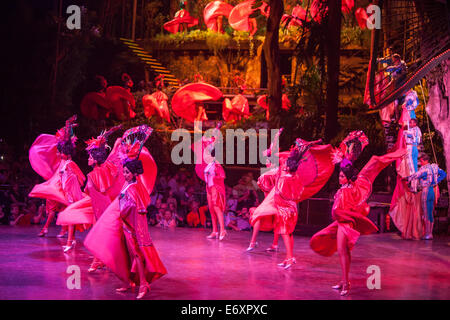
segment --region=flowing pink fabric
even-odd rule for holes
[[[119,200],[118,196],[108,207],[88,234],[84,242],[85,247],[96,257],[108,266],[118,277],[124,281],[135,281],[132,274],[133,268],[126,243],[123,227],[123,221],[121,218],[121,211],[119,207]],[[156,164],[147,149],[144,147],[139,158],[143,162],[144,174],[138,176],[138,184],[142,185],[147,196],[151,193],[156,179],[157,171]],[[143,249],[145,260],[149,259],[154,262],[146,262],[146,266],[158,266],[154,253],[157,252],[149,246],[147,249]],[[140,209],[145,205],[140,199],[134,199]],[[150,269],[150,276],[155,274]],[[157,278],[152,277],[151,281]],[[137,193],[139,195],[142,191]]]
[[[355,15],[357,22],[361,29],[363,29],[367,28],[367,22],[368,16],[365,8],[359,8],[355,11]]]
[[[274,227],[276,213],[269,209],[275,207],[275,203],[270,203],[269,205],[265,204],[257,211],[256,208],[250,208],[250,222],[252,227],[256,221],[260,220],[260,231],[272,231]],[[265,200],[275,185],[277,177],[278,172],[278,168],[272,168],[263,174],[259,177],[257,182],[260,189],[264,192],[265,196]],[[273,201],[273,196],[271,196],[268,201]]]
[[[98,120],[104,119],[109,117],[110,107],[109,102],[106,97],[106,94],[97,92],[90,92],[85,95],[82,100],[80,106],[81,112],[84,117],[89,119]]]
[[[70,205],[58,215],[57,225],[67,225],[78,224],[91,225],[95,223],[100,217],[112,201],[119,195],[121,188],[125,181],[123,175],[121,163],[118,155],[118,151],[121,139],[117,139],[114,147],[107,159],[103,164],[94,168],[88,175],[88,181],[86,187],[87,194],[80,200]]]
[[[331,145],[320,145],[313,146],[306,152],[302,161],[294,174],[288,174],[286,170],[286,160],[289,155],[289,152],[280,153],[280,168],[277,172],[275,185],[260,205],[254,210],[249,222],[253,225],[259,219],[264,219],[264,227],[266,231],[271,228],[269,216],[272,216],[272,220],[274,232],[280,234],[289,234],[294,231],[297,221],[297,203],[309,198],[319,191],[326,183],[334,171],[334,166],[332,162],[332,155],[333,149]]]
[[[32,167],[36,173],[46,180],[50,179],[54,174],[58,168],[61,161],[57,154],[57,141],[54,135],[45,134],[41,134],[33,143],[29,151],[29,160]]]
[[[171,20],[163,25],[164,29],[172,33],[178,33],[180,24],[185,23],[186,23],[189,28],[198,24],[198,19],[191,16],[190,15],[188,11],[184,9],[180,9],[182,10],[177,11],[175,15],[174,19]]]
[[[250,32],[250,35],[254,35],[257,30],[257,24],[255,18],[248,17],[255,11],[252,7],[256,0],[248,0],[250,1],[245,1],[235,6],[230,12],[228,20],[231,27],[236,30],[241,31]]]
[[[202,82],[188,84],[182,87],[177,90],[172,98],[172,108],[174,112],[177,116],[181,117],[189,121],[194,122],[197,116],[197,112],[196,103],[199,103],[210,100],[218,100],[223,96],[221,91],[216,87],[206,83]]]
[[[61,162],[59,167],[51,178],[43,183],[35,185],[31,192],[29,193],[29,197],[39,198],[53,200],[64,205],[68,205],[79,200],[83,197],[80,187],[84,182],[85,178],[78,166],[73,161],[67,160]],[[60,172],[64,172],[61,176]]]
[[[144,112],[147,118],[151,118],[155,113],[155,110],[159,117],[166,120],[168,122],[170,122],[170,115],[168,105],[167,103],[168,99],[167,95],[161,91],[157,91],[151,94],[143,96],[142,101],[144,108]]]
[[[396,186],[392,198],[389,213],[395,226],[401,232],[404,239],[419,240],[423,237],[424,229],[422,219],[422,215],[421,194],[411,192],[408,187],[407,182],[402,179],[410,175],[410,170],[407,162],[408,160],[406,156],[405,156],[397,160],[396,165],[397,175]],[[400,128],[395,149],[406,149],[406,141],[403,133],[404,129]]]
[[[204,14],[204,20],[207,27],[209,29],[217,32],[217,26],[215,22],[218,17],[221,16],[228,18],[232,9],[233,9],[233,6],[227,3],[220,1],[214,1],[209,3],[205,6],[203,14]]]
[[[106,91],[106,97],[108,101],[113,113],[118,120],[123,120],[127,119],[134,118],[136,114],[134,113],[135,105],[135,100],[133,95],[126,89],[120,86],[109,86]]]
[[[234,121],[241,120],[242,117],[247,118],[251,115],[249,111],[249,106],[247,98],[240,94],[238,94],[230,101],[227,97],[223,103],[223,109],[222,114],[225,121]]]
[[[372,184],[379,173],[391,163],[404,155],[407,150],[403,149],[381,156],[373,156],[358,175],[357,180],[349,187],[343,187],[337,192],[332,210],[332,216],[335,221],[327,227],[317,233],[311,238],[310,243],[312,250],[321,255],[326,256],[331,256],[337,249],[337,232],[339,228],[344,232],[350,249],[353,248],[359,236],[375,232],[379,229],[366,217],[369,213],[370,208],[366,202],[372,191]]]

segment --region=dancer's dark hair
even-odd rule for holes
[[[297,169],[300,163],[300,161],[303,155],[298,149],[299,148],[294,148],[291,152],[286,162],[287,167],[289,172],[291,173],[296,172]]]
[[[57,150],[61,153],[65,155],[73,157],[75,154],[75,147],[71,141],[69,140],[66,141],[57,143]]]
[[[130,160],[126,162],[125,162],[123,166],[127,168],[130,172],[134,174],[139,175],[144,173],[143,165],[141,161],[137,159],[133,159],[135,160]]]
[[[358,175],[358,171],[352,164],[348,163],[347,165],[343,166],[341,166],[341,170],[349,181],[353,182],[356,181]]]
[[[103,148],[95,148],[89,151],[89,153],[92,157],[97,163],[99,165],[103,164],[106,160],[108,156],[108,153],[105,147],[101,147]]]

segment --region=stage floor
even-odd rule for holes
[[[260,246],[250,253],[245,252],[251,233],[229,231],[224,241],[206,239],[209,230],[180,228],[172,231],[150,228],[150,232],[160,256],[168,271],[167,275],[152,284],[152,288],[146,298],[170,300],[265,299],[270,300],[317,299],[450,299],[450,238],[441,236],[432,241],[407,241],[392,233],[377,234],[361,237],[353,251],[351,273],[352,289],[349,296],[342,297],[330,287],[340,280],[340,268],[337,254],[329,258],[319,256],[310,249],[308,237],[295,236],[295,255],[298,263],[286,271],[276,266],[284,257],[284,246],[280,243],[281,250],[277,253],[268,253],[263,250],[271,244],[272,234],[261,232],[259,240]],[[52,227],[48,238],[35,237],[40,229],[36,227],[16,227],[0,226],[0,299],[134,299],[136,293],[115,293],[115,289],[123,285],[113,273],[105,269],[91,273],[87,272],[92,257],[82,244],[82,239],[86,234],[77,234],[77,247],[66,255],[60,248],[66,241],[55,237],[60,228]],[[367,286],[367,268],[372,265],[380,266],[381,274],[381,289],[369,290]],[[78,265],[81,270],[81,289],[68,289],[67,282],[69,275],[66,271],[69,265]]]

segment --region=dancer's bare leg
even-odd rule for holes
[[[342,287],[342,290],[348,290],[349,282],[349,274],[351,259],[351,255],[350,250],[348,246],[347,238],[344,233],[342,227],[338,227],[337,234],[337,250],[340,258],[340,262],[342,273],[342,286],[347,286],[347,288]]]
[[[257,236],[259,232],[261,223],[260,219],[258,219],[253,226],[252,237],[251,236],[250,246],[256,243]]]
[[[75,237],[75,226],[73,225],[69,225],[68,227],[68,231],[67,246],[71,246],[73,241]]]
[[[288,235],[289,234],[282,234],[281,236],[285,245],[286,249],[286,256],[285,260],[288,260],[293,258],[293,238],[292,234]]]

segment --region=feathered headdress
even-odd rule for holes
[[[65,122],[65,126],[57,131],[55,135],[58,144],[63,144],[69,141],[75,146],[76,140],[77,142],[77,137],[75,136],[73,131],[73,127],[75,127],[79,124],[76,123],[77,117],[78,116],[74,115]]]
[[[131,160],[137,160],[146,141],[152,133],[153,129],[147,125],[141,125],[127,130],[123,135],[121,144],[122,144],[120,155],[121,158],[124,163]]]
[[[110,135],[114,132],[122,128],[122,125],[119,125],[112,128],[107,131],[102,131],[100,135],[96,138],[92,138],[84,142],[87,144],[86,151],[90,152],[91,150],[95,149],[106,148],[110,148],[107,144],[107,140]]]
[[[349,157],[356,159],[363,150],[369,143],[368,137],[364,133],[364,132],[360,130],[358,131],[354,131],[350,132],[344,140],[343,140],[338,148],[334,150],[332,163],[335,164],[340,163],[344,158],[348,160]],[[354,150],[350,151],[350,146],[357,141],[360,143],[361,147],[357,152]]]

